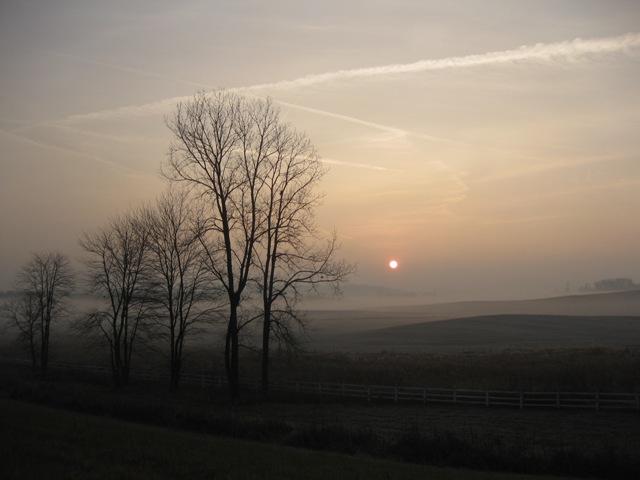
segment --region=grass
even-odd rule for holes
[[[5,399],[0,399],[0,477],[4,479],[38,479],[42,478],[93,479],[139,478],[150,479],[194,479],[198,478],[221,479],[424,479],[441,480],[448,479],[474,480],[489,479],[534,479],[543,477],[430,467],[322,452],[317,452],[239,440],[225,439],[69,412]]]
[[[367,352],[386,350],[401,352],[457,352],[473,350],[487,352],[503,350],[509,348],[527,348],[568,347],[581,348],[597,346],[620,347],[636,346],[640,344],[640,316],[549,315],[503,314],[486,315],[425,322],[327,336],[328,345],[319,340],[319,349]]]
[[[130,385],[127,389],[114,390],[107,384],[92,384],[82,380],[62,377],[48,380],[8,380],[0,385],[12,399],[177,430],[287,446],[446,467],[542,475],[564,475],[605,478],[631,478],[640,468],[640,417],[630,412],[494,409],[468,407],[346,403],[313,399],[275,399],[265,402],[243,396],[243,403],[234,407],[228,405],[226,393],[218,390],[189,389],[171,395],[160,385],[150,383]]]
[[[564,348],[493,352],[489,353],[457,353],[449,354],[388,352],[366,353],[301,354],[292,359],[282,356],[273,356],[273,377],[295,380],[373,384],[421,386],[454,388],[541,391],[595,391],[632,392],[640,390],[640,348],[615,349],[609,348]],[[247,377],[256,371],[257,360],[247,356],[245,363]]]

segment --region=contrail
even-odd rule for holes
[[[373,67],[337,71],[310,75],[291,80],[259,84],[247,87],[248,90],[263,89],[289,89],[331,82],[337,80],[429,71],[497,64],[514,63],[524,61],[548,61],[556,59],[574,60],[590,54],[601,54],[612,53],[640,46],[640,33],[631,33],[619,36],[584,40],[579,38],[569,41],[548,44],[540,43],[530,46],[522,46],[516,49],[490,52],[481,54],[435,59],[422,60],[406,64],[395,64]]]
[[[42,51],[53,56],[70,59],[74,61],[87,64],[133,74],[172,82],[194,86],[200,88],[212,88],[208,85],[183,79],[170,77],[168,75],[123,65],[107,62],[94,60],[84,57],[61,52],[46,50]]]
[[[630,33],[621,36],[587,39],[577,38],[573,40],[553,43],[539,43],[532,46],[522,46],[515,49],[437,59],[427,59],[405,64],[394,64],[364,68],[350,69],[309,75],[293,79],[234,88],[229,90],[241,92],[248,92],[267,89],[286,90],[343,80],[383,76],[489,65],[510,64],[529,61],[538,61],[545,62],[557,60],[573,61],[591,55],[600,55],[626,51],[640,46],[640,33]],[[69,116],[63,121],[96,120],[134,116],[140,116],[161,113],[174,106],[177,102],[189,100],[190,96],[180,96],[136,106],[129,106],[83,114]]]
[[[69,155],[86,158],[107,166],[111,167],[124,173],[129,175],[148,176],[146,172],[134,169],[123,164],[104,159],[101,157],[84,153],[73,149],[35,140],[11,131],[0,129],[0,133],[11,136],[18,140],[43,149],[49,149]]]
[[[385,167],[368,164],[362,163],[350,162],[323,157],[319,159],[323,163],[334,165],[338,165],[352,167],[368,169],[378,171],[402,172],[401,170]]]
[[[421,138],[427,140],[439,142],[456,143],[454,140],[406,130],[365,120],[350,116],[309,107],[274,99],[273,101],[283,106],[319,115],[325,116],[368,127],[392,134],[395,137],[401,137],[409,135]]]

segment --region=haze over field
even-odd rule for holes
[[[241,94],[273,97],[290,121],[308,133],[331,171],[320,186],[327,196],[317,220],[324,231],[338,230],[344,256],[360,266],[352,282],[437,294],[434,301],[469,298],[523,298],[561,292],[568,281],[573,289],[584,282],[611,276],[639,277],[640,261],[636,245],[639,237],[640,136],[640,3],[633,1],[559,1],[523,2],[478,0],[453,2],[137,2],[113,8],[111,2],[35,2],[3,1],[0,7],[0,52],[3,66],[0,78],[0,209],[0,289],[10,289],[14,273],[32,251],[57,248],[79,259],[78,236],[131,205],[152,199],[163,188],[157,165],[165,158],[170,136],[163,120],[180,98],[217,87],[237,88]],[[386,266],[391,257],[400,262],[393,273]]]

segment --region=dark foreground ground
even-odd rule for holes
[[[354,456],[312,451],[185,432],[76,413],[5,399],[0,399],[0,479],[107,479],[130,478],[159,479],[356,479],[467,479],[471,480],[492,479],[539,479],[544,477],[421,466]]]
[[[7,401],[1,407],[0,431],[3,437],[2,455],[10,456],[0,466],[9,465],[32,469],[79,449],[87,448],[86,458],[102,457],[110,448],[99,428],[75,431],[82,423],[64,410],[168,428],[164,432],[192,431],[199,438],[230,445],[237,440],[260,441],[269,452],[278,452],[286,446],[353,455],[353,460],[358,466],[363,457],[418,464],[477,470],[596,478],[634,478],[640,468],[640,416],[637,412],[542,410],[527,410],[446,405],[420,405],[339,401],[315,397],[281,396],[265,401],[250,392],[244,392],[242,403],[233,407],[228,404],[225,391],[185,387],[179,393],[169,394],[165,385],[151,382],[134,384],[116,391],[103,378],[59,376],[46,379],[5,379],[0,388],[10,399],[59,409],[54,411]],[[290,478],[296,477],[295,471],[279,473],[278,461],[263,467],[274,476],[255,477],[250,469],[246,476],[211,476],[207,478]],[[173,447],[149,445],[144,448],[160,452],[141,467],[125,453],[133,468],[160,468],[156,463],[165,459],[161,451]],[[200,455],[209,458],[212,454],[198,450],[168,469],[186,468],[186,477],[197,467],[184,465]],[[271,454],[257,455],[240,453],[242,449],[227,447],[243,459],[270,458]],[[301,462],[322,469],[324,460],[307,451],[305,455],[317,459]],[[198,475],[208,472],[208,460],[199,460]],[[403,470],[394,471],[394,477],[370,477],[363,473],[361,478],[415,478],[398,476]],[[345,470],[348,474],[340,478],[358,478],[359,470]],[[225,456],[223,462],[230,462],[228,469],[235,469],[234,456]],[[164,478],[151,471],[149,478]],[[237,460],[241,473],[247,467]],[[37,411],[50,412],[41,419]],[[316,478],[305,473],[296,478]],[[468,478],[428,476],[423,478]],[[405,466],[407,472],[414,472],[413,467]],[[280,460],[284,454],[273,453]],[[120,442],[111,437],[119,449]],[[36,465],[28,464],[31,457]]]

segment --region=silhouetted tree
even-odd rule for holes
[[[100,332],[109,347],[111,368],[115,386],[125,386],[129,380],[132,354],[144,320],[148,318],[150,310],[149,285],[148,280],[149,268],[147,260],[149,248],[149,232],[141,212],[135,212],[111,220],[107,227],[93,234],[85,234],[80,242],[87,255],[86,264],[89,275],[88,282],[91,291],[101,297],[106,303],[105,307],[91,313],[82,323],[82,328],[91,332]]]
[[[264,216],[260,223],[259,241],[255,245],[256,251],[255,262],[260,272],[258,282],[262,303],[262,344],[261,377],[263,394],[267,394],[269,382],[270,345],[272,332],[280,342],[291,345],[296,339],[291,327],[302,324],[300,316],[296,313],[295,305],[300,296],[320,284],[331,284],[336,288],[353,270],[352,266],[340,261],[335,261],[336,240],[334,235],[324,247],[317,246],[320,240],[314,224],[314,209],[322,198],[315,190],[324,173],[316,152],[308,138],[286,125],[279,125],[275,133],[274,150],[267,160],[263,174],[265,186],[262,191],[260,210]]]
[[[38,370],[40,354],[40,350],[38,346],[40,333],[39,322],[39,312],[35,296],[29,293],[20,293],[6,301],[2,306],[3,314],[18,331],[18,340],[29,352],[34,373]]]
[[[163,173],[173,181],[186,182],[208,200],[209,212],[200,222],[200,237],[207,256],[209,269],[222,286],[228,299],[229,312],[225,342],[225,366],[232,400],[237,399],[239,367],[239,309],[251,272],[255,244],[260,226],[259,197],[264,185],[263,172],[266,159],[274,150],[274,132],[278,126],[278,115],[270,102],[246,99],[230,92],[220,91],[211,94],[198,93],[191,101],[179,104],[175,113],[167,122],[175,138],[170,150],[169,162]]]
[[[46,374],[49,357],[51,326],[65,311],[66,304],[65,300],[70,294],[73,287],[73,277],[68,258],[59,253],[45,253],[43,254],[34,254],[29,262],[23,266],[18,275],[17,286],[17,297],[9,301],[5,306],[5,311],[7,315],[19,331],[19,338],[25,346],[29,350],[34,370],[39,370],[42,376]]]
[[[198,210],[193,206],[193,201],[184,190],[170,190],[159,198],[155,207],[148,211],[147,226],[149,233],[149,265],[152,277],[152,298],[160,308],[155,322],[160,328],[162,338],[169,342],[170,390],[175,391],[178,387],[183,364],[183,355],[186,336],[194,332],[194,327],[203,321],[212,319],[219,307],[215,302],[219,296],[206,267],[205,253],[196,230]]]

